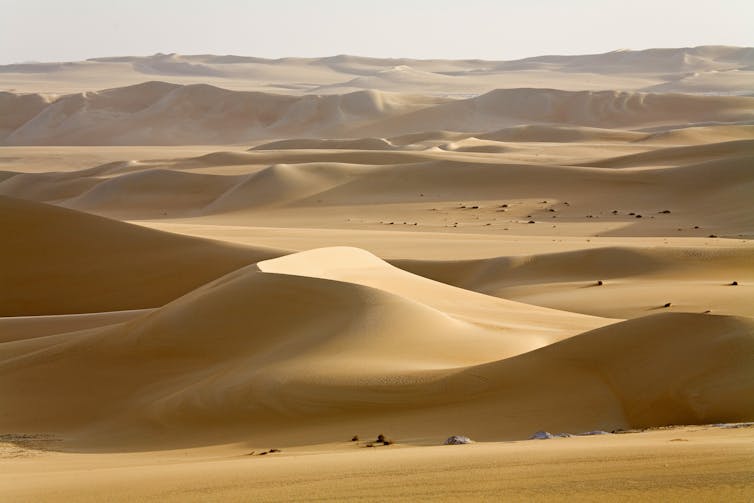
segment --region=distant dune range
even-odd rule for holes
[[[67,95],[50,101],[43,109],[38,108],[41,97],[35,100],[26,95],[5,95],[0,103],[15,113],[4,127],[10,130],[3,140],[3,144],[113,145],[223,144],[249,141],[256,138],[296,134],[336,134],[379,118],[410,110],[441,101],[437,98],[414,97],[365,91],[342,95],[298,97],[255,92],[231,91],[203,84],[178,85],[161,82],[149,82],[128,87]]]
[[[159,54],[147,57],[98,58],[82,62],[0,65],[0,145],[163,145],[230,144],[282,138],[340,138],[383,137],[443,130],[488,134],[496,129],[535,125],[622,129],[673,129],[691,124],[750,123],[754,122],[754,48],[706,46],[693,48],[623,51],[583,56],[545,56],[515,61],[379,59],[347,56],[313,59],[289,58],[274,60],[229,56]],[[495,138],[501,141],[527,141],[527,133],[512,131]],[[528,134],[528,138],[539,136],[541,141],[558,141],[555,136]]]
[[[655,49],[636,51],[622,50],[601,54],[570,56],[540,56],[514,61],[385,59],[343,55],[320,58],[293,58],[271,59],[237,56],[158,54],[142,57],[97,58],[79,62],[23,63],[0,66],[0,84],[4,90],[26,93],[51,93],[64,94],[134,85],[145,81],[162,80],[184,85],[201,83],[234,90],[296,95],[311,94],[342,94],[367,89],[372,90],[460,97],[482,94],[496,88],[550,88],[574,91],[586,90],[614,90],[719,94],[751,94],[754,77],[754,49],[747,47],[704,46],[685,48]]]
[[[317,95],[293,96],[222,89],[204,84],[178,85],[161,82],[148,82],[132,86],[56,97],[5,93],[0,96],[0,113],[3,117],[0,140],[4,145],[153,145],[228,144],[254,141],[260,139],[296,136],[313,137],[321,136],[340,137],[380,136],[423,132],[436,129],[468,132],[487,131],[525,124],[547,124],[610,128],[635,128],[712,123],[754,123],[754,97],[736,96],[708,96],[606,91],[565,91],[550,89],[500,89],[475,97],[451,101],[444,98],[366,90],[340,95]]]
[[[654,453],[673,451],[674,459],[699,459],[704,477],[683,473],[682,489],[653,500],[682,499],[711,479],[707,487],[736,488],[730,470],[717,463],[752,430],[694,426],[694,433],[651,433],[494,444],[528,438],[539,429],[557,433],[754,421],[754,49],[711,46],[573,56],[544,56],[515,61],[381,59],[347,56],[271,60],[234,56],[164,54],[0,66],[0,483],[9,481],[31,501],[37,493],[84,495],[91,466],[107,485],[117,465],[140,471],[131,482],[150,476],[165,499],[182,500],[182,489],[166,494],[156,467],[190,479],[191,490],[234,476],[233,487],[301,485],[303,455],[351,469],[389,452],[402,471],[426,445],[439,445],[451,435],[468,435],[478,446],[452,446],[461,461],[475,459],[475,449],[514,449],[482,478],[502,481],[533,449],[556,464],[602,444],[611,447],[601,460],[630,492],[671,471]],[[646,464],[644,482],[635,482],[636,470],[616,470],[613,455]],[[436,465],[416,487],[448,487]],[[527,487],[550,483],[535,466],[521,479]],[[397,443],[361,450],[381,432]],[[605,476],[584,459],[589,472],[582,485]],[[199,458],[211,473],[189,478]],[[373,466],[362,475],[381,481]]]

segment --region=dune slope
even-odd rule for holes
[[[227,272],[279,253],[272,250],[250,248],[165,233],[66,209],[0,196],[0,227],[5,238],[1,253],[3,266],[1,273],[0,314],[6,316],[84,313],[157,307]]]

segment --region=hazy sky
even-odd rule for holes
[[[620,48],[677,47],[713,44],[754,46],[754,0],[629,0],[524,0],[520,1],[490,0],[266,0],[0,0],[0,63],[75,60],[101,56],[146,55],[161,52],[230,54],[271,57],[349,54],[384,57],[510,59],[543,54],[578,54],[604,52]]]

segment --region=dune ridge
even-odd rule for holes
[[[441,101],[437,98],[402,96],[367,90],[348,94],[327,96],[312,95],[297,97],[278,94],[227,90],[205,84],[180,85],[154,81],[126,87],[65,95],[53,100],[43,109],[36,104],[44,98],[34,95],[22,96],[12,95],[0,102],[2,112],[23,107],[23,101],[30,102],[21,118],[10,123],[16,127],[4,135],[1,141],[5,145],[146,145],[227,144],[284,134],[305,134],[338,133],[365,122]]]
[[[529,123],[588,126],[592,127],[637,128],[663,124],[752,121],[754,99],[742,96],[699,96],[676,94],[654,94],[613,91],[563,91],[552,89],[496,89],[480,96],[440,105],[406,114],[398,118],[387,118],[372,125],[357,129],[360,134],[374,135],[386,130],[396,133],[409,133],[440,128],[448,130],[465,131],[489,130]]]
[[[146,145],[229,144],[283,136],[389,136],[440,129],[458,131],[486,131],[525,124],[574,125],[592,127],[634,128],[687,123],[734,123],[754,120],[754,98],[743,96],[713,96],[605,91],[567,91],[535,88],[499,89],[471,98],[451,100],[447,98],[384,92],[371,89],[344,94],[295,96],[223,89],[205,84],[180,85],[163,82],[146,82],[138,85],[60,96],[42,108],[45,98],[37,95],[6,95],[0,102],[0,112],[14,111],[0,140],[5,145]]]
[[[748,299],[750,291],[732,291],[729,278],[735,276],[741,284],[754,281],[754,255],[750,249],[706,249],[702,247],[666,247],[632,246],[584,249],[575,251],[524,256],[452,261],[396,260],[394,264],[410,272],[452,285],[486,294],[566,311],[618,318],[630,318],[647,315],[657,311],[669,300],[684,312],[727,314],[752,317],[754,312]]]
[[[29,92],[65,93],[128,86],[148,80],[170,80],[183,85],[202,83],[242,91],[257,91],[292,94],[341,94],[362,89],[373,89],[459,97],[470,94],[481,94],[495,88],[533,87],[572,90],[601,90],[616,89],[672,92],[734,94],[750,88],[753,77],[752,47],[701,46],[640,50],[621,50],[598,54],[568,56],[548,55],[511,61],[459,60],[421,60],[406,58],[376,58],[348,55],[313,58],[290,58],[271,59],[243,56],[164,54],[137,56],[93,58],[86,61],[0,65],[0,82],[6,88]]]

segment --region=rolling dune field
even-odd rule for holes
[[[708,46],[572,56],[545,56],[515,61],[379,59],[349,56],[277,59],[175,54],[0,66],[0,443],[0,499],[11,501],[193,501],[376,500],[751,501],[754,491],[754,48]],[[472,445],[442,445],[452,434],[471,437]]]

